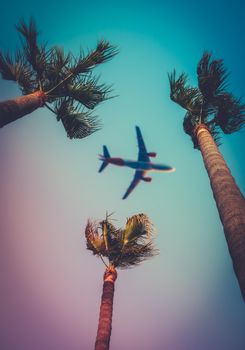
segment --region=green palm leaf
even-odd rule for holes
[[[211,60],[212,56],[211,53],[205,52],[202,57],[198,64],[197,69],[198,85],[201,92],[205,99],[211,102],[210,100],[225,90],[227,86],[227,79],[228,75],[224,67],[223,60]]]
[[[123,244],[124,246],[129,243],[133,242],[140,239],[141,238],[146,236],[149,237],[152,235],[153,231],[153,227],[147,215],[143,214],[138,214],[133,216],[127,220],[123,234]]]
[[[84,138],[90,135],[101,128],[101,124],[96,116],[92,116],[89,112],[76,112],[70,101],[63,101],[56,107],[57,121],[61,120],[69,138]]]
[[[102,256],[105,252],[106,247],[105,246],[103,236],[102,238],[98,231],[98,225],[95,223],[89,220],[88,221],[85,230],[85,234],[87,246],[87,249],[92,251],[94,253],[92,254],[98,255],[102,254]]]
[[[131,246],[125,246],[123,250],[121,252],[120,259],[115,259],[115,264],[114,262],[115,267],[120,267],[121,269],[125,269],[136,266],[143,262],[143,261],[153,257],[159,254],[158,250],[156,249],[155,248],[152,241],[148,242],[143,242],[141,245],[140,243],[136,244],[131,244]]]
[[[187,77],[183,72],[177,79],[175,69],[170,75],[169,73],[170,91],[170,97],[171,99],[182,107],[191,112],[196,114],[200,111],[200,107],[203,103],[203,99],[201,94],[198,88],[193,88],[188,85],[187,84]]]
[[[83,104],[83,105],[89,109],[93,109],[100,103],[106,100],[109,93],[111,92],[110,87],[108,87],[104,85],[97,85],[97,78],[96,78],[92,80],[88,80],[83,83],[78,83],[75,85],[68,85],[66,91],[67,95]]]
[[[7,80],[11,80],[16,82],[25,90],[32,89],[33,85],[32,72],[29,68],[24,62],[23,58],[19,50],[16,54],[14,59],[8,54],[4,54],[0,52],[0,72],[2,76],[3,79]]]
[[[220,127],[225,134],[229,134],[233,132],[238,131],[244,126],[245,122],[245,104],[242,104],[241,99],[236,99],[232,94],[228,93],[224,93],[219,95],[216,99],[216,103],[218,107],[215,117],[215,121],[216,125]]]
[[[3,79],[8,80],[16,81],[15,66],[15,64],[9,54],[4,54],[0,52],[0,72]]]
[[[80,57],[76,60],[72,69],[71,69],[74,74],[79,74],[88,72],[90,70],[96,66],[109,60],[117,54],[118,52],[117,48],[109,43],[108,41],[102,40],[98,42],[96,49],[90,52],[89,54],[85,55],[83,51],[80,52]]]
[[[108,232],[109,226],[108,228],[107,220],[102,223],[103,237],[105,245],[107,251],[109,250],[108,237]],[[110,235],[110,230],[109,233]]]
[[[68,74],[70,73],[69,66],[70,68],[70,62],[72,58],[71,53],[65,54],[63,49],[59,47],[55,46],[50,51],[49,58],[46,63],[45,72],[44,70],[45,82],[44,87],[47,91],[51,89],[59,83],[63,81],[67,75]],[[59,92],[56,91],[56,95],[59,95]],[[60,95],[64,97],[64,92]]]
[[[70,52],[67,53],[69,54],[65,54],[64,49],[60,47],[56,46],[54,47],[53,47],[51,60],[57,72],[57,73],[68,65],[69,65],[71,60],[72,56]]]
[[[45,47],[39,47],[37,42],[37,38],[38,34],[36,26],[35,21],[31,18],[28,25],[24,20],[19,21],[21,22],[15,27],[22,36],[24,40],[22,41],[23,47],[23,51],[25,55],[27,60],[38,74],[40,77],[43,72],[45,68],[46,59],[45,58]]]

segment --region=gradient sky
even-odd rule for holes
[[[191,141],[182,128],[184,110],[170,101],[167,74],[175,67],[178,73],[184,71],[189,74],[191,83],[196,84],[196,65],[205,49],[212,51],[215,57],[223,59],[230,73],[230,89],[239,96],[244,94],[245,68],[245,48],[243,40],[245,32],[244,7],[241,1],[150,1],[82,1],[36,2],[15,0],[1,5],[0,22],[0,50],[13,51],[18,44],[18,36],[14,27],[20,18],[34,16],[41,33],[40,41],[61,46],[76,53],[81,48],[94,48],[98,39],[105,38],[120,48],[120,54],[97,70],[101,75],[101,82],[112,83],[117,97],[102,104],[96,112],[104,123],[102,130],[83,140],[68,140],[63,127],[47,109],[41,109],[0,130],[1,190],[0,202],[1,214],[1,251],[0,255],[1,277],[1,330],[0,349],[6,350],[85,350],[93,348],[96,335],[104,267],[100,261],[86,250],[83,232],[88,218],[103,219],[106,211],[114,212],[118,225],[123,225],[127,217],[140,212],[148,213],[157,228],[156,246],[161,250],[159,256],[131,270],[119,271],[116,284],[111,350],[245,350],[245,309],[234,273],[206,172],[199,152],[193,149]],[[169,174],[153,174],[152,184],[142,183],[126,201],[120,200],[132,178],[133,171],[110,166],[102,174],[98,174],[99,163],[97,155],[101,152],[102,144],[106,144],[112,155],[133,159],[138,155],[134,125],[140,125],[148,150],[157,152],[159,161],[176,167],[176,172]],[[245,192],[244,131],[223,137],[222,152],[241,190]],[[0,100],[19,96],[19,89],[12,82],[0,81]]]

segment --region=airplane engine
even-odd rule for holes
[[[146,182],[151,182],[152,178],[150,177],[143,177],[143,179],[142,180]]]
[[[156,157],[157,153],[155,152],[149,152],[148,155],[150,157]]]

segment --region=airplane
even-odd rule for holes
[[[141,180],[147,182],[151,182],[152,178],[145,176],[148,172],[152,171],[159,172],[174,172],[176,169],[168,165],[152,163],[149,157],[156,157],[156,152],[147,152],[146,148],[141,132],[140,128],[136,125],[136,132],[138,144],[138,160],[134,161],[130,160],[126,160],[121,158],[110,157],[109,151],[105,145],[103,147],[103,155],[99,155],[99,159],[103,162],[99,170],[100,173],[105,169],[108,164],[113,164],[119,166],[126,166],[135,169],[135,174],[133,180],[130,185],[126,192],[122,198],[122,199],[126,199],[139,183]]]

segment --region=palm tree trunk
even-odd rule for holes
[[[6,101],[0,102],[0,128],[32,112],[38,108],[43,106],[45,102],[46,98],[46,94],[44,92],[40,91],[36,91],[36,92],[16,98],[12,100],[8,100]]]
[[[223,225],[225,235],[232,260],[235,273],[237,277],[244,300],[245,302],[245,200],[230,172],[230,171],[213,138],[206,125],[200,124],[195,131],[195,132],[209,178],[214,197],[221,221]]]
[[[108,350],[109,347],[112,325],[113,300],[114,294],[114,284],[116,280],[117,276],[116,270],[113,266],[109,266],[106,270],[104,276],[103,291],[101,301],[99,320],[97,335],[95,345],[95,350]]]

